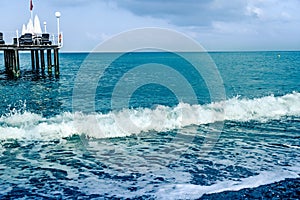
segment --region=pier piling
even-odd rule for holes
[[[36,68],[36,72],[39,72],[39,67],[40,69],[39,64],[39,51],[37,50],[33,51],[35,52],[35,58]]]
[[[58,76],[59,74],[59,58],[58,49],[54,49],[54,61],[55,71],[55,75]]]
[[[44,50],[40,50],[41,65],[42,73],[46,72],[45,71],[45,63]]]
[[[13,76],[15,77],[19,77],[20,75],[20,68],[19,63],[20,65],[19,58],[19,54],[18,50],[14,50],[14,59],[13,72]]]
[[[19,77],[20,75],[20,59],[19,52],[22,51],[28,51],[32,54],[30,55],[31,59],[31,63],[32,71],[35,72],[39,73],[39,72],[41,68],[42,73],[44,74],[46,66],[45,59],[45,52],[46,50],[47,62],[47,66],[49,75],[53,74],[52,73],[52,53],[53,51],[54,63],[54,70],[55,76],[59,76],[59,71],[60,73],[59,66],[59,46],[55,45],[24,45],[20,46],[14,45],[0,45],[0,51],[4,51],[4,65],[7,73],[12,76],[15,77]]]
[[[34,50],[31,50],[31,61],[32,67],[32,71],[35,71],[35,57]]]
[[[51,74],[52,72],[52,60],[51,53],[51,49],[48,49],[47,52],[47,58],[48,70],[48,74]]]

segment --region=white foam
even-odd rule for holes
[[[44,118],[40,115],[33,113],[27,112],[21,113],[15,113],[11,115],[5,116],[0,117],[0,123],[2,124],[0,128],[0,139],[3,140],[11,139],[30,140],[49,140],[61,138],[70,136],[76,134],[77,132],[73,125],[72,116],[70,119],[70,115],[73,116],[72,114],[68,113],[64,113],[60,116],[48,119]]]
[[[239,181],[230,181],[228,180],[221,182],[208,186],[204,186],[189,184],[167,185],[158,190],[156,196],[160,199],[197,199],[206,194],[218,193],[226,191],[237,191],[246,188],[252,188],[273,183],[276,182],[281,181],[287,178],[298,178],[299,176],[295,172],[284,170],[278,170],[276,171],[262,172],[258,175],[242,179]]]
[[[180,103],[174,107],[169,107],[160,105],[153,109],[146,108],[128,109],[124,109],[120,111],[115,111],[105,114],[99,113],[86,115],[79,113],[63,113],[57,116],[50,118],[45,118],[38,114],[27,112],[20,113],[16,112],[6,115],[0,116],[0,139],[40,139],[45,140],[66,137],[78,134],[84,134],[89,137],[99,138],[122,137],[143,132],[154,131],[161,132],[176,129],[180,129],[187,126],[213,123],[219,121],[229,120],[236,121],[244,121],[255,120],[263,122],[274,119],[278,119],[284,116],[300,116],[300,93],[295,92],[281,97],[269,96],[261,98],[251,99],[244,99],[234,98],[223,102],[219,102],[203,105],[191,105],[184,103]]]

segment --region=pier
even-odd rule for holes
[[[44,32],[42,30],[39,18],[37,15],[33,18],[33,4],[32,0],[30,0],[30,18],[27,25],[23,24],[22,29],[22,33],[20,37],[18,29],[17,28],[15,37],[11,38],[12,44],[6,44],[3,32],[0,32],[0,53],[3,52],[4,58],[4,62],[5,70],[9,76],[16,77],[14,78],[20,77],[21,73],[20,68],[20,52],[29,52],[31,55],[31,61],[32,71],[35,72],[44,74],[47,66],[48,74],[52,74],[54,70],[55,76],[59,76],[59,51],[63,46],[63,36],[61,31],[60,33],[60,22],[61,12],[54,12],[57,20],[57,34],[51,34],[47,32],[46,22],[44,22]]]
[[[4,53],[4,64],[6,72],[11,76],[16,77],[16,78],[20,76],[20,58],[19,53],[22,51],[26,51],[31,53],[31,64],[33,72],[40,72],[45,73],[47,67],[48,74],[50,74],[54,71],[55,76],[59,76],[59,52],[60,46],[58,45],[3,45],[0,44],[0,52],[3,51]]]

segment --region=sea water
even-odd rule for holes
[[[96,90],[91,94],[94,102],[82,101],[83,112],[73,109],[74,91],[81,66],[87,61],[91,71],[98,71],[97,65],[106,65],[113,55],[108,53],[96,54],[90,60],[87,53],[60,53],[60,78],[54,77],[47,74],[31,72],[30,54],[21,54],[21,79],[11,79],[6,74],[2,63],[0,67],[0,198],[55,198],[122,198],[197,199],[206,194],[219,193],[225,191],[238,191],[245,188],[253,188],[270,184],[290,178],[297,180],[300,172],[300,52],[215,52],[209,53],[217,68],[224,84],[225,98],[218,100],[212,98],[205,77],[199,77],[175,54],[163,52],[141,52],[122,55],[117,62],[112,63],[105,71],[105,75],[99,78]],[[137,88],[130,96],[113,95],[114,89],[123,76],[132,69],[146,63],[162,63],[175,69],[186,78],[197,96],[197,103],[190,102],[188,94],[185,99],[179,99],[173,91],[156,82],[147,84]],[[117,102],[129,99],[126,106],[112,106],[112,98]],[[90,106],[94,109],[91,113],[87,111]],[[135,81],[129,77],[126,82]],[[120,126],[128,123],[128,127]]]

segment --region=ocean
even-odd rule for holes
[[[21,78],[15,79],[7,77],[2,61],[0,66],[0,199],[208,199],[296,199],[300,196],[300,52],[296,51],[284,52],[267,51],[263,52],[209,52],[210,61],[205,60],[203,74],[199,74],[185,59],[176,53],[164,52],[139,52],[122,54],[119,58],[113,53],[60,53],[60,77],[51,76],[31,71],[30,54],[21,54]],[[217,70],[217,74],[205,71],[205,65],[210,66],[212,60]],[[192,59],[202,55],[191,53],[184,53]],[[99,74],[99,66],[108,66],[103,73]],[[84,65],[88,71],[82,70]]]

